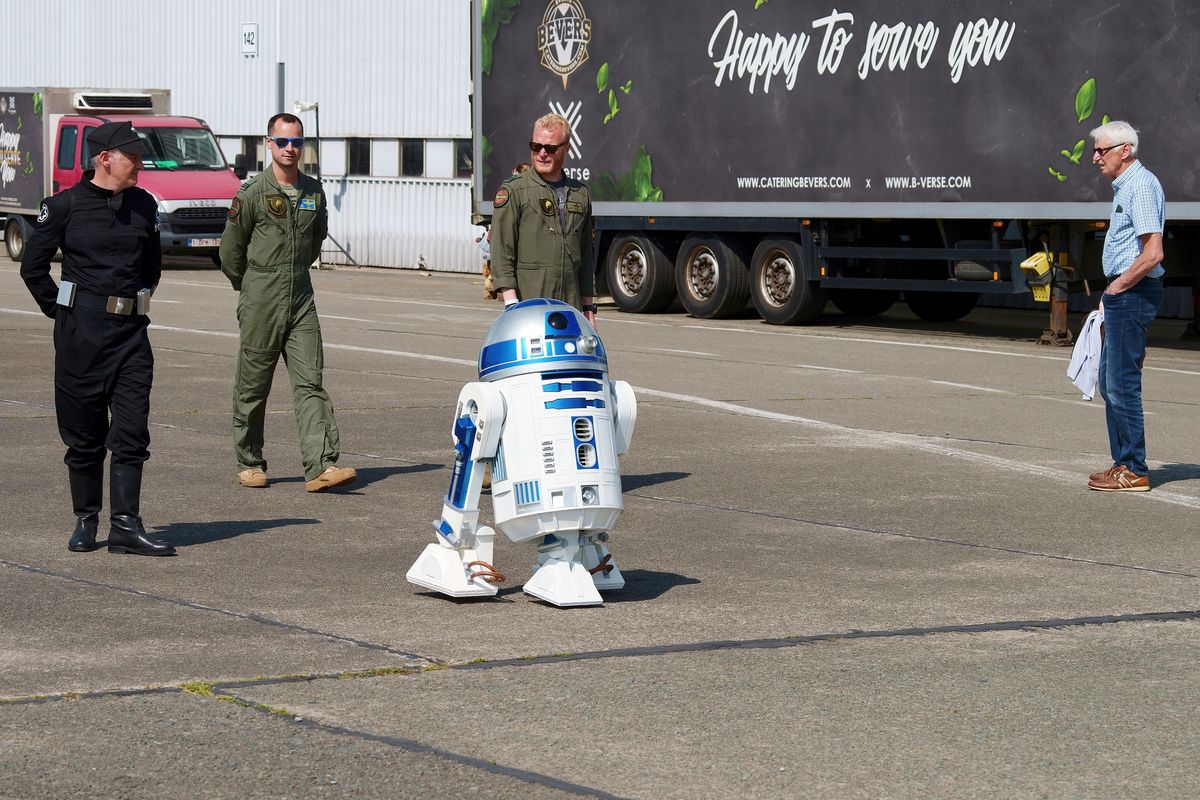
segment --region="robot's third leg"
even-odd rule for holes
[[[555,534],[547,534],[538,549],[539,557],[539,568],[523,588],[526,593],[557,606],[601,605],[602,601],[591,574],[581,561],[581,535],[579,531],[561,531]]]

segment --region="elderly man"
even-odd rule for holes
[[[1163,295],[1162,268],[1165,201],[1160,181],[1137,159],[1138,133],[1125,121],[1112,121],[1090,132],[1094,141],[1093,162],[1113,184],[1114,198],[1110,222],[1103,249],[1103,270],[1109,282],[1100,304],[1105,323],[1098,388],[1104,398],[1112,464],[1107,470],[1089,476],[1089,489],[1113,492],[1143,492],[1151,490],[1146,457],[1141,370],[1144,359],[1148,326],[1156,317]]]
[[[507,307],[521,300],[541,297],[562,300],[582,310],[590,323],[595,324],[594,281],[591,202],[588,187],[564,174],[563,165],[570,146],[571,132],[569,123],[561,115],[549,114],[535,121],[530,144],[533,168],[505,180],[495,196],[492,226],[491,257],[494,284]]]

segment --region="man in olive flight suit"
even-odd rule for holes
[[[491,254],[494,283],[507,307],[521,300],[541,297],[561,300],[582,310],[590,323],[595,325],[594,280],[591,201],[589,191],[584,184],[564,175],[563,168],[571,137],[570,124],[561,115],[549,114],[535,121],[530,146],[534,168],[506,179],[498,191],[493,206]]]
[[[326,236],[328,220],[326,198],[319,181],[300,172],[299,166],[304,144],[302,121],[291,114],[276,114],[268,123],[267,146],[273,158],[269,167],[242,185],[231,205],[220,249],[222,269],[239,295],[240,345],[233,396],[233,427],[240,485],[251,488],[268,487],[263,449],[266,405],[277,360],[282,355],[290,375],[307,491],[317,492],[351,483],[357,477],[354,469],[337,467],[339,440],[332,404],[322,382],[323,361],[322,340],[309,271]]]

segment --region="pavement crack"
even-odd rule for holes
[[[492,774],[513,778],[524,782],[581,796],[607,799],[620,797],[595,788],[569,782],[545,774],[499,764],[479,758],[433,746],[410,738],[372,733],[367,731],[317,721],[296,715],[286,709],[270,706],[241,697],[220,686],[213,688],[214,697],[220,701],[231,702],[244,708],[277,717],[283,722],[321,733],[347,737],[384,745],[412,753],[426,755],[467,766]]]
[[[1142,572],[1160,575],[1193,579],[1200,577],[1196,574],[1123,563],[1111,562],[1019,548],[997,546],[946,538],[861,527],[789,515],[775,514],[764,511],[712,504],[707,504],[694,500],[658,496],[636,491],[626,491],[624,496],[711,510],[804,524],[858,534],[863,533],[941,544],[946,544],[960,547],[1090,565]]]

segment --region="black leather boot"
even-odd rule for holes
[[[108,542],[108,552],[155,556],[175,555],[175,548],[171,545],[146,534],[139,514],[142,465],[124,465],[112,463],[110,473],[111,527]]]
[[[98,526],[98,514],[102,506],[103,476],[103,462],[82,470],[69,470],[69,478],[75,517],[77,521],[75,529],[68,543],[68,549],[77,552],[89,552],[98,548],[96,541]]]

